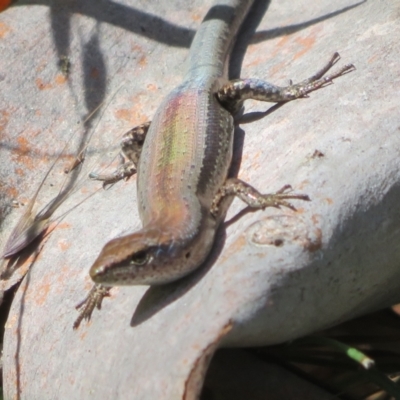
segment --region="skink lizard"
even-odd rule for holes
[[[133,129],[127,133],[122,143],[122,151],[130,161],[123,165],[113,176],[92,176],[107,182],[113,182],[132,174],[137,166],[137,187],[139,211],[144,227],[137,232],[111,240],[104,247],[90,270],[90,276],[96,284],[85,301],[81,305],[81,312],[74,325],[76,329],[83,318],[89,318],[95,306],[100,307],[102,298],[108,293],[109,287],[116,285],[153,285],[164,284],[178,279],[190,273],[201,265],[211,250],[217,229],[224,217],[233,197],[237,196],[253,209],[284,206],[295,209],[287,200],[292,199],[308,200],[308,195],[291,193],[289,184],[274,194],[262,194],[246,183],[236,178],[227,179],[232,156],[234,124],[233,116],[248,98],[271,102],[285,102],[302,97],[330,82],[335,78],[354,69],[352,64],[345,65],[335,73],[323,77],[340,56],[336,53],[324,68],[308,79],[298,84],[280,88],[258,79],[228,80],[227,71],[227,60],[238,30],[254,0],[218,0],[208,12],[196,34],[190,49],[187,72],[182,83],[164,99],[151,122]]]

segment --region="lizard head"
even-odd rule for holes
[[[135,233],[114,239],[107,243],[90,269],[90,276],[95,283],[99,283],[105,286],[146,285],[163,284],[178,279],[190,272],[193,268],[191,265],[190,254],[176,244],[169,234],[163,233],[158,229],[144,229]]]

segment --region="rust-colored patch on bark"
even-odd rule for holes
[[[86,292],[90,291],[93,286],[93,282],[88,276],[88,279],[86,279],[84,284],[85,290]]]
[[[281,62],[282,63],[274,64],[270,69],[269,75],[271,76],[275,76],[273,75],[279,74],[286,69],[284,68],[287,67],[287,63]]]
[[[0,22],[0,38],[2,38],[10,32],[11,32],[11,28],[6,24],[2,22]],[[0,0],[0,12],[4,10],[11,2],[10,0]]]
[[[19,319],[17,314],[14,314],[8,318],[6,323],[5,326],[6,329],[14,329],[17,324]]]
[[[5,110],[0,110],[0,134],[3,132],[8,124],[9,120],[9,115],[10,115],[9,111]]]
[[[302,46],[302,50],[299,51],[295,54],[294,59],[296,59],[300,58],[312,48],[315,42],[315,37],[312,37],[308,38],[300,38],[296,39],[296,44],[297,42],[301,48]]]
[[[130,109],[120,109],[115,112],[115,114],[116,118],[125,120],[125,121],[129,122],[130,126],[136,126],[141,124],[145,122],[147,122],[148,118],[137,109],[141,107],[138,107],[136,103],[136,105]]]
[[[57,74],[55,80],[56,84],[58,85],[62,85],[66,83],[67,81],[67,77],[65,75],[61,74]]]
[[[147,57],[144,55],[142,55],[139,60],[138,63],[141,67],[143,67],[147,65]]]
[[[47,90],[52,88],[53,87],[52,84],[48,83],[45,83],[41,78],[37,78],[35,81],[35,83],[38,89],[41,90]]]
[[[63,223],[56,224],[56,228],[59,229],[70,229],[71,225],[70,224],[66,222],[61,222]]]
[[[240,235],[227,249],[223,254],[220,259],[220,263],[224,262],[235,254],[239,252],[242,248],[246,246],[246,240],[244,235]]]
[[[275,57],[277,53],[282,51],[282,49],[287,49],[289,44],[288,43],[291,38],[291,35],[287,35],[285,36],[284,36],[277,41],[275,47],[274,45],[272,49],[273,53],[271,54],[271,58]]]
[[[125,109],[120,109],[115,112],[115,116],[119,119],[122,119],[127,121],[130,120],[131,112],[131,110]]]
[[[64,265],[59,268],[60,274],[59,272],[59,277],[61,281],[61,287],[65,285],[62,285],[62,284],[65,278],[70,276],[70,274],[78,272],[79,273],[81,272],[75,269],[70,266],[64,264]]]
[[[157,90],[157,86],[153,84],[148,84],[146,88],[148,91],[153,91],[153,92]]]
[[[80,193],[85,194],[91,194],[93,193],[93,189],[85,186],[83,186],[82,188],[81,186]]]
[[[316,225],[319,224],[321,219],[319,214],[313,214],[311,217],[311,219],[312,223]]]
[[[65,162],[63,169],[65,171],[69,171],[71,170],[71,166],[75,163],[76,159],[76,155],[68,154],[66,154],[62,157]]]
[[[374,62],[379,60],[380,58],[380,54],[378,53],[374,53],[369,59],[368,57],[368,62],[369,64],[374,63]]]
[[[135,53],[138,57],[138,65],[142,67],[146,66],[147,64],[147,57],[146,53],[141,46],[135,43],[131,45],[131,48],[133,53]]]
[[[61,250],[62,251],[64,252],[71,247],[71,243],[68,243],[64,240],[60,240],[58,244]]]
[[[144,51],[142,47],[143,46],[138,45],[137,43],[133,43],[131,46],[132,53],[133,52],[139,53],[138,52],[144,53]]]
[[[279,48],[286,48],[288,42],[291,35],[285,35],[279,39],[274,47]],[[277,49],[276,51],[278,51]]]
[[[301,184],[296,185],[296,191],[304,190],[304,187],[308,187],[310,185],[310,181],[309,180],[305,180],[301,182],[299,183]]]
[[[51,288],[51,284],[45,279],[43,280],[42,280],[41,284],[37,289],[35,293],[34,299],[37,306],[42,306],[46,301]]]
[[[24,167],[31,170],[38,166],[37,165],[34,160],[32,156],[32,149],[26,137],[26,136],[18,136],[16,140],[17,144],[16,148],[12,152],[12,158],[19,163],[23,163]]]
[[[313,27],[310,32],[310,34],[305,37],[296,37],[294,41],[297,46],[296,47],[300,49],[294,56],[295,60],[300,58],[306,53],[314,47],[316,40],[316,39],[319,35],[321,28],[319,27]]]
[[[30,150],[30,146],[26,138],[22,136],[18,136],[17,141],[19,147],[19,151],[21,155],[23,155],[27,154]]]
[[[8,197],[16,199],[19,195],[19,192],[16,187],[12,186],[10,186],[6,188],[5,191]],[[4,190],[3,187],[2,190]]]
[[[91,323],[91,320],[87,320],[84,325],[83,323],[79,330],[79,338],[83,341],[87,335],[87,334],[89,331]],[[77,329],[76,331],[78,331]]]
[[[191,15],[191,19],[196,22],[201,21],[204,15],[205,14],[201,14],[197,12],[196,12],[192,14]]]
[[[305,213],[306,210],[302,207],[296,207],[296,213],[301,215]]]

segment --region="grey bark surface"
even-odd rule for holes
[[[196,399],[210,358],[217,347],[263,345],[284,342],[400,301],[400,208],[399,135],[400,73],[398,62],[400,43],[399,4],[393,0],[358,2],[322,0],[311,8],[308,1],[272,1],[248,45],[241,67],[241,77],[259,77],[281,85],[306,78],[320,68],[336,50],[344,63],[354,62],[358,70],[304,99],[289,103],[267,117],[236,131],[235,167],[240,166],[239,177],[264,192],[272,192],[287,184],[311,197],[311,203],[296,202],[297,213],[283,209],[268,209],[234,218],[244,206],[238,199],[232,205],[209,262],[194,274],[178,282],[160,287],[134,287],[114,288],[92,320],[73,332],[72,325],[77,315],[74,307],[92,286],[87,271],[106,241],[140,227],[136,204],[135,178],[89,196],[101,186],[86,179],[87,172],[108,166],[118,152],[118,137],[133,126],[151,119],[162,98],[180,82],[188,45],[212,1],[178,2],[85,2],[19,3],[0,14],[0,108],[1,166],[0,171],[2,220],[0,242],[1,249],[24,207],[13,209],[8,206],[13,199],[26,204],[70,134],[74,133],[73,146],[63,153],[61,162],[50,176],[39,201],[42,206],[55,195],[64,178],[63,166],[71,160],[74,149],[94,130],[77,191],[57,213],[59,215],[86,198],[80,206],[70,211],[45,239],[37,257],[25,260],[10,279],[0,282],[4,291],[27,273],[15,297],[6,326],[3,357],[4,398],[38,399],[73,398]],[[265,110],[269,105],[248,101],[246,111]],[[104,101],[92,123],[84,123],[86,115]],[[71,62],[68,80],[65,76],[66,56]],[[253,21],[260,17],[261,5],[253,14]]]

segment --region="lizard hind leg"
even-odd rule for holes
[[[308,195],[291,193],[292,189],[290,185],[286,185],[276,192],[271,194],[262,194],[250,185],[236,178],[229,178],[226,182],[220,189],[214,199],[210,211],[216,218],[219,214],[221,205],[227,197],[236,196],[246,203],[250,208],[257,209],[264,209],[268,207],[273,207],[280,208],[281,206],[289,208],[296,211],[296,208],[287,200],[296,199],[306,201],[310,201]]]
[[[133,128],[124,134],[120,144],[121,148],[120,156],[121,162],[118,168],[113,172],[109,174],[104,174],[90,173],[89,177],[94,180],[104,181],[103,186],[115,183],[123,179],[127,179],[135,173],[136,171],[144,141],[148,130],[150,126],[150,121]]]
[[[232,80],[219,89],[216,94],[218,99],[224,107],[235,114],[241,107],[244,101],[248,99],[253,99],[268,102],[277,102],[277,103],[290,101],[302,97],[307,97],[307,94],[331,83],[334,79],[352,71],[355,69],[354,64],[347,64],[331,74],[325,75],[332,66],[336,64],[340,57],[337,51],[326,64],[320,70],[310,77],[297,84],[292,84],[291,81],[289,86],[283,87],[277,86],[260,79],[242,79]]]

